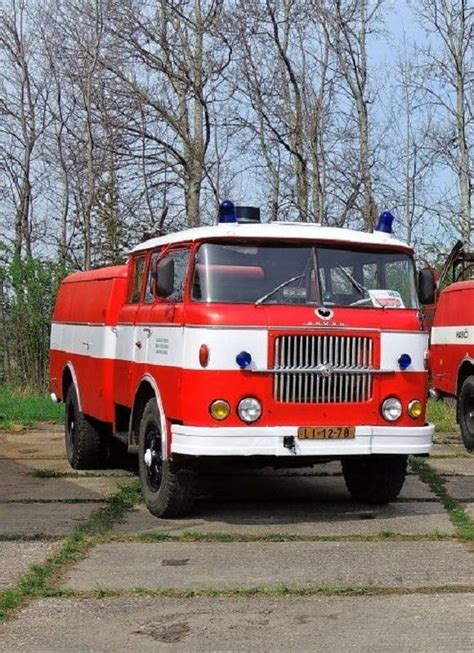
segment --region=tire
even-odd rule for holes
[[[385,505],[396,500],[405,480],[407,465],[407,455],[371,455],[365,456],[348,457],[342,460],[342,468],[346,486],[354,501],[374,505]]]
[[[70,465],[75,469],[100,469],[103,465],[103,455],[102,438],[100,430],[90,419],[80,412],[75,386],[71,384],[66,394],[65,409],[65,440],[67,456]]]
[[[171,460],[163,460],[162,456],[160,416],[156,400],[152,397],[145,406],[139,427],[139,473],[143,495],[148,509],[155,517],[176,517],[184,515],[190,512],[193,506],[195,494],[195,474],[190,468]]]
[[[458,400],[458,418],[463,442],[466,449],[472,453],[474,450],[474,376],[470,376],[465,379],[462,385]]]

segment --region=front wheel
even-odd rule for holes
[[[407,464],[407,455],[371,455],[349,457],[342,460],[342,469],[346,485],[354,501],[375,505],[384,505],[396,500],[405,480]]]
[[[464,380],[458,400],[458,415],[462,438],[465,448],[470,452],[474,451],[474,376],[469,376]]]
[[[146,404],[140,424],[139,435],[139,472],[143,494],[147,507],[152,514],[158,517],[175,517],[184,515],[190,511],[194,503],[195,473],[190,469],[174,461],[163,459],[160,416],[156,400],[152,398]]]

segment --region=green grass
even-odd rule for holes
[[[63,405],[52,402],[47,393],[42,394],[24,390],[17,390],[4,386],[0,386],[0,430],[19,430],[33,426],[36,422],[52,422],[58,423],[62,421],[64,412]],[[437,432],[447,432],[458,431],[455,413],[455,401],[447,400],[438,402],[431,400],[428,403],[427,419],[435,424]]]
[[[84,471],[78,472],[74,471],[66,472],[49,469],[33,469],[30,475],[37,478],[105,478],[118,478],[127,480],[134,477],[134,474],[125,470],[121,470],[116,472],[112,472],[105,474],[99,471],[90,471],[92,472]]]
[[[311,584],[303,586],[276,584],[278,585],[257,586],[245,588],[223,588],[211,587],[199,589],[153,588],[138,587],[120,590],[100,589],[88,591],[77,591],[54,588],[46,596],[61,598],[92,599],[125,598],[135,597],[192,599],[199,597],[222,598],[233,598],[267,596],[271,597],[326,596],[333,597],[342,596],[389,596],[421,594],[426,595],[441,594],[472,593],[474,589],[471,585],[416,586],[412,587],[396,586],[387,587],[379,586],[359,586],[315,585]]]
[[[50,596],[55,593],[54,582],[67,564],[75,561],[85,554],[96,536],[102,536],[109,531],[113,525],[125,512],[133,507],[141,498],[138,480],[122,488],[113,496],[106,507],[100,509],[93,514],[66,538],[63,546],[58,553],[51,557],[42,564],[32,566],[28,572],[21,577],[17,586],[8,589],[0,593],[0,622],[6,619],[9,613],[23,605],[29,599],[42,596]]]
[[[128,542],[141,543],[174,542],[186,543],[193,542],[219,543],[252,542],[270,542],[274,543],[289,542],[360,542],[399,541],[407,542],[422,541],[441,541],[454,539],[453,535],[441,533],[435,531],[422,534],[401,534],[386,530],[371,534],[325,535],[305,535],[286,533],[258,534],[244,534],[234,533],[186,531],[176,534],[154,531],[128,535],[118,534],[112,534],[97,538],[96,542]]]
[[[435,401],[430,399],[428,402],[427,411],[427,421],[434,423],[436,432],[456,432],[460,430],[456,422],[456,405],[454,400],[446,399],[442,401]]]
[[[448,493],[445,484],[445,480],[432,468],[425,459],[411,457],[410,464],[413,470],[417,472],[421,480],[425,483],[430,486],[448,512],[450,518],[456,529],[456,533],[459,538],[466,541],[474,542],[474,523],[464,510],[460,503],[451,497]]]
[[[62,422],[64,412],[62,404],[57,404],[52,401],[47,393],[43,394],[19,390],[15,390],[5,386],[0,386],[0,430],[19,430],[32,426],[38,422]]]

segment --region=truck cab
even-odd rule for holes
[[[190,510],[196,476],[209,461],[252,460],[255,464],[289,466],[341,460],[347,487],[355,501],[384,504],[395,499],[404,483],[408,455],[429,455],[432,445],[433,426],[426,423],[425,414],[428,380],[426,355],[428,340],[418,302],[412,249],[385,232],[366,233],[311,224],[231,222],[184,231],[145,241],[131,252],[127,266],[115,270],[115,282],[95,291],[99,305],[114,307],[113,316],[81,320],[80,302],[64,313],[65,288],[75,280],[66,279],[60,291],[53,320],[51,353],[52,389],[57,398],[66,402],[66,440],[73,466],[96,464],[104,432],[121,439],[138,457],[144,497],[150,511],[157,516],[174,516]],[[87,295],[87,282],[81,276],[77,293]],[[91,280],[107,272],[82,273]]]

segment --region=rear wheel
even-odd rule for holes
[[[346,485],[354,501],[375,505],[383,505],[396,500],[405,480],[407,464],[407,455],[371,455],[369,456],[361,456],[349,457],[342,460],[342,467]]]
[[[163,458],[162,451],[162,437],[160,417],[156,399],[152,398],[146,403],[140,425],[139,436],[139,473],[145,502],[150,512],[157,517],[175,517],[183,515],[190,511],[194,503],[195,487],[195,474],[192,470],[180,463]]]
[[[65,408],[65,440],[67,456],[70,465],[75,469],[100,469],[103,465],[102,436],[99,427],[83,414],[79,409],[79,405],[75,386],[71,384],[66,395]]]
[[[465,379],[462,386],[458,401],[458,414],[461,433],[464,445],[468,451],[474,451],[474,376],[470,376]]]

